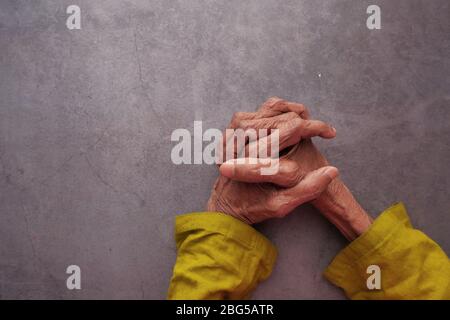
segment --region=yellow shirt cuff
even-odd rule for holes
[[[175,226],[175,236],[177,247],[177,260],[175,264],[168,295],[169,299],[247,299],[258,283],[268,278],[272,271],[277,255],[276,249],[270,241],[250,226],[230,216],[216,212],[200,212],[177,216]]]
[[[384,211],[374,222],[368,230],[339,253],[326,270],[324,274],[326,278],[336,285],[344,289],[347,296],[353,299],[447,299],[450,294],[450,266],[448,258],[443,250],[434,241],[418,230],[412,227],[403,204],[398,203]],[[379,288],[374,288],[372,281],[369,288],[368,282],[376,278],[371,277],[373,271],[368,271],[368,267],[373,265],[378,267]]]
[[[268,239],[249,225],[237,219],[225,214],[218,212],[195,212],[177,216],[175,224],[176,242],[178,248],[185,233],[200,229],[216,233],[219,233],[228,238],[238,242],[251,250],[257,251],[262,258],[265,265],[271,270],[276,260],[277,254],[277,249]]]

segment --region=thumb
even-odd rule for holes
[[[328,186],[339,174],[338,169],[332,166],[326,166],[310,172],[295,186],[284,190],[281,193],[289,199],[290,198],[295,204],[297,206],[309,201],[316,199]]]

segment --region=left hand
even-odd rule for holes
[[[229,127],[235,129],[278,129],[280,137],[279,149],[289,151],[280,157],[278,173],[271,175],[260,175],[260,168],[271,165],[261,159],[257,160],[255,164],[245,163],[238,163],[234,160],[230,160],[220,166],[220,175],[215,184],[208,202],[207,210],[223,212],[250,224],[260,222],[271,217],[283,217],[301,204],[317,198],[338,175],[338,169],[328,166],[326,161],[311,143],[310,138],[314,136],[320,136],[324,138],[332,138],[336,135],[334,128],[321,121],[309,120],[308,112],[303,105],[282,100],[278,98],[270,98],[256,113],[236,113]]]

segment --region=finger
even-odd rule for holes
[[[299,130],[302,138],[310,138],[315,136],[319,136],[323,138],[330,139],[336,137],[336,129],[329,124],[319,120],[306,120],[301,124],[297,120],[298,125],[297,126],[297,130]]]
[[[310,137],[319,136],[330,139],[336,136],[336,130],[330,125],[318,120],[305,120],[298,118],[296,118],[289,121],[279,128],[279,149],[280,151],[290,146],[294,145],[298,143],[303,139],[312,138]],[[270,149],[270,145],[274,143],[273,139],[267,138],[267,143]]]
[[[247,132],[253,131],[257,139],[263,138],[271,133],[273,129],[278,129],[282,127],[289,121],[300,117],[294,112],[288,112],[273,117],[267,118],[261,118],[248,120],[244,120],[240,122],[240,127]],[[251,139],[247,142],[252,142],[255,141]]]
[[[298,114],[294,112],[286,112],[288,113],[283,113],[272,117],[243,120],[240,123],[240,128],[245,129],[243,130],[250,129],[273,129],[280,128],[284,124],[289,121],[294,119],[299,118]]]
[[[298,143],[302,140],[316,136],[320,136],[328,139],[336,137],[336,130],[330,125],[318,120],[304,120],[297,117],[289,121],[282,124],[278,129],[278,138],[277,138],[273,129],[269,135],[261,138],[256,141],[249,142],[245,150],[246,155],[253,155],[257,154],[260,158],[277,156],[277,150],[278,153],[287,148]]]
[[[301,180],[303,176],[298,166],[294,161],[286,159],[267,159],[247,158],[245,159],[236,159],[230,160],[221,165],[219,170],[221,175],[236,181],[251,183],[273,183],[279,186],[286,187],[291,187],[296,185]],[[264,174],[264,170],[267,173],[271,169],[275,169],[270,173],[274,174]],[[277,168],[273,166],[277,164]]]
[[[303,104],[292,102],[287,101],[277,97],[271,97],[264,103],[258,111],[266,117],[274,116],[283,113],[290,112],[294,112],[300,116],[304,119],[309,119],[309,113],[307,109]]]
[[[253,157],[250,153],[246,155],[240,154],[249,149],[246,146],[247,143],[252,143],[271,134],[272,130],[285,126],[289,121],[296,118],[300,119],[296,113],[292,112],[288,112],[269,118],[255,118],[254,114],[246,113],[242,113],[243,115],[235,115],[236,119],[245,119],[243,120],[233,120],[233,130],[225,130],[225,134],[222,141],[222,147],[221,151],[225,150],[229,152],[224,159],[224,153],[220,152],[222,161],[243,157]],[[257,153],[252,155],[256,158],[258,157]],[[227,146],[230,150],[226,150]],[[246,139],[243,142],[242,139]]]
[[[220,146],[219,144],[219,150],[217,150],[219,158],[223,161],[227,161],[227,160],[245,157],[245,155],[241,155],[245,152],[247,143],[258,140],[258,136],[264,136],[260,134],[261,132],[253,129],[249,129],[245,130],[241,128],[234,129],[225,129],[225,135],[222,136],[222,141]],[[257,157],[257,155],[254,156]]]
[[[237,112],[233,114],[233,115],[231,120],[226,130],[223,131],[221,142],[219,144],[219,148],[218,153],[216,157],[216,160],[219,164],[225,161],[230,157],[226,154],[227,146],[231,146],[232,149],[231,158],[236,158],[238,153],[240,152],[238,147],[235,143],[235,138],[234,134],[227,129],[237,129],[241,127],[241,122],[258,118],[258,114],[255,112]]]
[[[339,172],[337,168],[331,166],[327,166],[310,172],[302,178],[298,184],[290,188],[280,190],[276,196],[284,205],[280,209],[279,215],[284,215],[291,211],[296,207],[304,203],[317,198],[339,174]]]
[[[257,118],[258,118],[258,114],[255,112],[237,112],[233,114],[231,121],[228,127],[229,128],[233,129],[241,127],[240,126],[240,122],[246,120],[251,120]]]
[[[297,134],[304,138],[310,138],[316,136],[320,136],[324,138],[334,138],[336,134],[336,129],[329,124],[319,120],[305,120],[301,118],[294,112],[288,112],[274,117],[251,120],[245,120],[241,122],[241,127],[244,129],[254,128],[255,129],[262,129],[266,128],[271,129],[279,129],[283,131],[280,135],[289,136]]]

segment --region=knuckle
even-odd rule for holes
[[[280,117],[280,121],[289,121],[295,119],[300,119],[299,115],[296,112],[290,111],[286,113],[283,113]]]
[[[235,112],[233,116],[238,119],[243,119],[245,114],[244,112]]]
[[[297,183],[300,179],[302,175],[299,166],[293,161],[288,161],[280,167],[280,175],[282,178],[283,182],[284,182],[289,185],[293,185]]]
[[[275,109],[279,109],[285,106],[288,103],[285,101],[286,100],[280,99],[274,103],[272,107]]]
[[[290,134],[298,130],[303,130],[307,124],[305,123],[308,121],[305,121],[298,117],[295,118],[290,120],[289,120],[286,125],[287,132]]]
[[[245,130],[249,129],[253,129],[252,126],[252,122],[248,120],[240,120],[238,121],[240,128],[241,128]]]
[[[312,122],[310,121],[304,121],[303,124],[303,129],[310,129],[312,126]]]
[[[278,194],[274,194],[269,198],[267,202],[267,208],[272,216],[275,217],[281,218],[285,216],[289,213],[289,205],[290,201],[288,197],[280,193],[280,194],[276,193]]]
[[[298,104],[299,108],[299,111],[302,115],[307,117],[309,114],[309,112],[306,106],[302,104]]]
[[[305,190],[308,195],[315,198],[317,196],[321,194],[321,190],[318,184],[311,184]]]
[[[281,206],[280,203],[279,199],[274,195],[273,195],[267,199],[266,203],[266,207],[269,212],[273,215],[278,215]]]
[[[263,104],[266,105],[268,107],[275,107],[277,104],[282,103],[285,101],[279,97],[273,96],[266,100],[267,101]]]
[[[241,125],[242,117],[242,112],[237,112],[233,114],[231,121],[231,125],[234,127],[239,127],[240,123]]]
[[[304,104],[300,103],[298,103],[299,108],[302,110],[306,110],[307,109]]]

